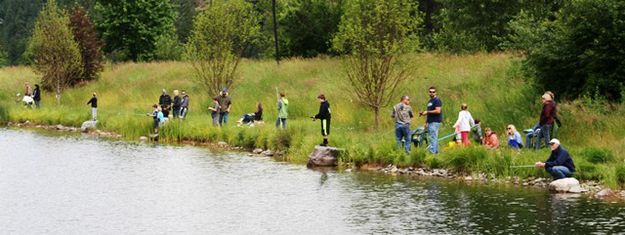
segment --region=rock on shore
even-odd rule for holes
[[[561,193],[580,193],[585,191],[580,185],[579,181],[577,179],[573,178],[562,178],[564,179],[560,179],[552,181],[549,185],[549,189],[556,192]]]
[[[309,160],[307,165],[308,167],[325,166],[337,166],[337,158],[340,153],[339,149],[333,147],[315,146],[315,148],[309,156]]]

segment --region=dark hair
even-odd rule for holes
[[[480,122],[480,119],[474,119],[474,123],[477,124],[481,123]]]
[[[151,107],[155,108],[158,108],[158,104],[155,104]]]
[[[324,94],[320,94],[317,98],[319,99],[326,100],[326,98]]]
[[[37,84],[33,85],[37,88],[39,88],[39,85]]]
[[[401,97],[400,101],[404,101],[406,99],[410,97],[406,95],[404,95],[402,96]]]
[[[462,104],[461,106],[461,110],[467,110],[468,106],[467,104]]]
[[[285,97],[285,93],[284,92],[280,92],[280,96],[283,97]]]
[[[436,87],[435,86],[431,86],[428,90],[435,90],[436,92]]]
[[[262,112],[263,110],[262,103],[260,102],[258,102],[257,107],[257,112]]]

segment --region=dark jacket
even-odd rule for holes
[[[92,97],[87,103],[87,104],[91,104],[92,109],[93,108],[97,108],[97,97]]]
[[[172,101],[170,96],[166,94],[165,95],[161,95],[159,98],[159,105],[164,106],[171,106]]]
[[[254,116],[254,120],[257,121],[262,121],[263,108],[262,110],[262,108],[258,108],[256,112],[253,114],[255,114]]]
[[[182,102],[182,98],[179,96],[175,96],[174,98],[173,105],[174,109],[180,109]]]
[[[552,102],[553,101],[547,101],[543,106],[543,108],[540,117],[540,123],[539,121],[540,126],[547,125],[553,125],[554,121],[555,111],[555,107]]]
[[[39,101],[41,100],[40,93],[40,89],[37,87],[36,86],[33,92],[33,98],[35,101]]]
[[[187,95],[185,95],[182,99],[181,107],[186,108],[188,108],[189,104],[189,96]]]
[[[550,156],[545,163],[545,168],[550,168],[556,166],[564,166],[568,168],[571,172],[575,172],[575,166],[572,159],[567,151],[567,150],[560,146],[555,150],[553,150]]]
[[[330,106],[329,102],[326,100],[320,104],[319,112],[313,117],[316,119],[331,119],[331,115]]]

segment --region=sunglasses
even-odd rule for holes
[[[429,91],[429,93],[436,93],[436,91]]]

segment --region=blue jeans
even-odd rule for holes
[[[185,119],[188,112],[188,107],[182,107],[180,113],[180,118]]]
[[[230,113],[226,112],[220,112],[219,115],[219,125],[222,126],[225,124],[227,124],[228,120],[228,114]]]
[[[428,127],[428,132],[430,144],[429,149],[430,152],[434,154],[438,154],[438,135],[440,124],[439,122],[430,122],[432,123],[427,123]]]
[[[285,118],[277,118],[275,125],[277,129],[278,128],[280,127],[280,122],[281,124],[283,129],[287,129],[286,128],[287,119]]]
[[[553,166],[555,167],[545,168],[545,170],[549,173],[550,173],[552,177],[556,180],[572,176],[572,173],[567,167],[563,166]]]
[[[411,132],[409,124],[405,124],[395,123],[395,133],[397,144],[397,148],[400,149],[402,148],[402,140],[404,140],[403,146],[405,150],[406,153],[410,153],[411,149]]]
[[[550,139],[550,135],[551,125],[546,124],[540,127],[540,132],[537,137],[535,149],[540,149],[541,145],[541,138],[544,139],[545,147],[549,146]]]

